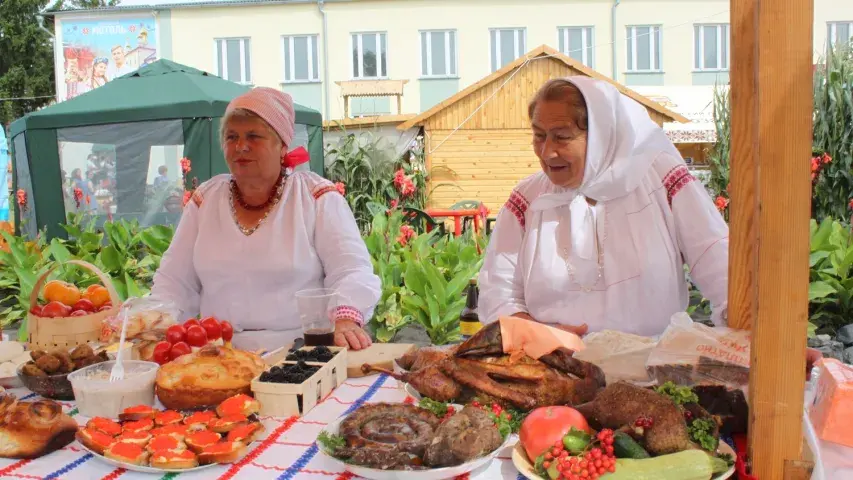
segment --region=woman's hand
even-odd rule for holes
[[[372,343],[370,337],[358,324],[351,320],[347,319],[336,320],[335,329],[335,345],[341,347],[348,347],[353,350],[360,350],[369,347]]]

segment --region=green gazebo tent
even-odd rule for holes
[[[15,192],[22,188],[27,194],[27,205],[19,211],[17,226],[26,234],[33,235],[45,226],[49,237],[65,235],[58,224],[65,221],[66,210],[85,209],[103,221],[109,218],[138,218],[142,224],[175,223],[180,215],[181,176],[179,158],[189,158],[192,170],[185,176],[188,182],[195,178],[199,183],[228,170],[218,140],[219,121],[229,101],[250,88],[168,60],[160,60],[84,94],[30,114],[11,123],[11,138]],[[296,104],[296,137],[291,147],[305,146],[312,159],[305,167],[323,176],[322,116],[319,112]],[[74,197],[74,192],[83,194],[82,200]]]

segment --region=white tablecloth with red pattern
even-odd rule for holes
[[[41,480],[64,479],[73,480],[118,479],[127,480],[159,478],[166,480],[177,478],[184,480],[230,479],[234,478],[287,480],[294,479],[322,479],[327,480],[359,478],[344,471],[340,466],[318,451],[315,439],[322,428],[329,422],[365,403],[388,402],[404,402],[408,397],[394,379],[384,375],[372,376],[349,380],[335,390],[304,417],[278,418],[267,417],[262,418],[267,434],[265,439],[252,444],[249,453],[237,463],[217,466],[191,473],[158,475],[127,471],[104,462],[85,451],[75,442],[61,450],[35,460],[14,460],[0,459],[0,478],[15,478]],[[474,480],[523,479],[511,462],[511,449],[508,448],[486,467],[465,477]],[[82,425],[89,419],[78,414],[73,402],[61,402],[66,411]],[[25,389],[13,389],[8,391],[25,400],[37,399],[36,395]]]

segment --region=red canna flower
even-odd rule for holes
[[[73,195],[75,200],[76,206],[79,210],[81,203],[83,199],[83,192],[81,188],[79,187],[75,187],[73,191]]]
[[[406,178],[404,170],[401,168],[395,172],[394,179],[393,181],[395,186],[399,189],[402,185]]]
[[[726,198],[722,196],[718,196],[715,200],[715,204],[719,211],[722,212],[726,209],[729,204],[729,200]]]
[[[850,210],[851,209],[853,209],[853,199],[852,197],[849,203]]]
[[[390,206],[392,209],[397,208],[399,203],[397,199],[392,199],[390,203]]]
[[[811,160],[811,171],[814,173],[818,172],[821,166],[821,159],[818,157],[813,157]]]
[[[184,157],[180,159],[180,164],[183,174],[188,174],[191,170],[191,160],[186,157]]]
[[[337,182],[336,181],[335,186],[338,192],[343,196],[345,196],[346,192],[346,187],[344,183],[342,182]]]
[[[414,184],[411,179],[405,178],[400,188],[400,193],[405,197],[414,194],[416,190]]]
[[[193,192],[191,191],[185,191],[183,195],[182,204],[184,207],[188,204],[192,197]]]
[[[400,228],[400,234],[397,239],[398,243],[402,246],[406,246],[410,239],[415,236],[415,231],[411,226],[407,225],[402,225]]]
[[[822,160],[824,164],[828,164],[832,162],[832,158],[829,154],[825,152],[822,157]]]

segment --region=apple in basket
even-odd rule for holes
[[[54,279],[46,284],[43,291],[44,304],[37,304],[30,309],[30,313],[40,317],[57,318],[83,316],[106,310],[112,307],[109,294],[106,288],[100,284],[91,285],[82,291],[76,286],[70,283]]]

